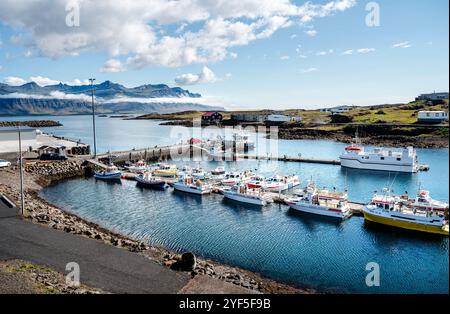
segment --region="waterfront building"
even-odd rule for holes
[[[435,92],[427,94],[422,94],[417,97],[416,96],[416,101],[435,101],[449,99],[449,93],[447,92]]]
[[[201,120],[202,118],[202,124],[215,124],[221,122],[223,118],[223,116],[221,113],[217,112],[207,112],[203,114]]]
[[[419,111],[418,116],[418,122],[423,123],[436,124],[441,123],[447,120],[448,120],[448,113],[444,111]]]
[[[19,136],[19,132],[17,127],[0,127],[0,153],[13,152],[17,152],[19,149],[18,144]],[[21,130],[21,134],[22,150],[27,150],[31,147],[35,147],[37,144],[37,130],[34,128],[24,126],[20,128]]]

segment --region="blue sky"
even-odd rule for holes
[[[36,76],[67,82],[95,77],[98,81],[109,80],[130,86],[152,83],[165,83],[172,86],[186,78],[194,78],[182,87],[209,97],[229,108],[313,108],[344,104],[366,105],[410,101],[419,93],[448,90],[449,80],[448,75],[449,65],[448,0],[384,0],[376,1],[380,7],[380,27],[368,27],[365,22],[367,1],[356,1],[343,10],[337,10],[325,16],[315,16],[311,22],[299,24],[298,19],[305,15],[288,16],[292,23],[280,26],[270,36],[237,44],[231,44],[229,39],[224,43],[215,37],[213,45],[223,45],[226,55],[189,58],[177,65],[179,58],[176,54],[173,60],[167,61],[165,57],[178,49],[165,46],[160,58],[148,62],[149,54],[153,59],[156,50],[149,51],[134,47],[152,36],[178,36],[175,30],[184,24],[182,32],[200,33],[209,19],[186,21],[167,16],[175,21],[154,21],[150,18],[142,18],[152,28],[148,37],[138,38],[133,42],[126,36],[88,36],[84,48],[62,47],[66,41],[49,40],[48,35],[59,30],[48,30],[40,24],[24,17],[28,12],[22,10],[12,14],[0,14],[1,25],[0,34],[0,79],[6,82],[11,77],[20,78],[27,81]],[[227,15],[231,24],[237,21],[249,24],[259,17]],[[209,33],[195,38],[202,45],[208,45],[213,42]],[[113,40],[117,43],[124,41],[122,52],[111,54]],[[83,26],[83,8],[81,12],[80,32],[89,34],[96,29]],[[112,59],[118,61],[119,65],[113,62],[113,72],[105,72],[105,62]],[[49,11],[55,21],[65,16],[67,12]],[[130,60],[135,56],[147,60],[138,66]],[[209,52],[218,52],[212,47],[199,46]],[[302,6],[305,1],[291,1],[292,5]],[[197,76],[206,65],[208,71],[204,75]],[[324,5],[330,1],[313,1],[314,4]],[[0,12],[11,12],[12,8],[0,8]],[[219,9],[207,7],[211,15]],[[201,9],[192,8],[192,16]],[[306,34],[312,30],[316,32],[315,36]],[[48,5],[46,1],[40,1],[42,6]],[[220,14],[225,15],[226,11],[221,8]],[[266,13],[262,11],[261,16],[265,19]]]

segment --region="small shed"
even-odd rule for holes
[[[38,152],[39,156],[43,155],[44,154],[55,154],[61,156],[65,156],[66,148],[65,146],[61,145],[44,145],[38,148]]]

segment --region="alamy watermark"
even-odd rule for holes
[[[69,0],[71,1],[68,1],[65,7],[66,12],[68,12],[65,19],[66,26],[71,27],[79,27],[80,25],[80,5],[78,1],[74,0]]]
[[[74,262],[70,262],[66,264],[66,268],[64,269],[69,272],[66,276],[65,281],[67,286],[70,287],[79,287],[80,285],[80,267],[78,263]]]
[[[379,3],[375,2],[369,2],[368,4],[367,2],[365,9],[369,12],[366,16],[365,20],[366,26],[371,27],[378,27],[381,25],[380,14],[380,7]]]
[[[378,263],[374,262],[369,262],[366,266],[366,271],[368,271],[367,276],[366,274],[365,282],[368,287],[379,287],[380,285],[380,267]]]

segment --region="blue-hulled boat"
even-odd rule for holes
[[[96,172],[95,171],[94,176],[96,179],[105,180],[120,180],[121,178],[121,171],[117,170],[119,169],[113,165],[111,165],[107,167],[105,171]]]

